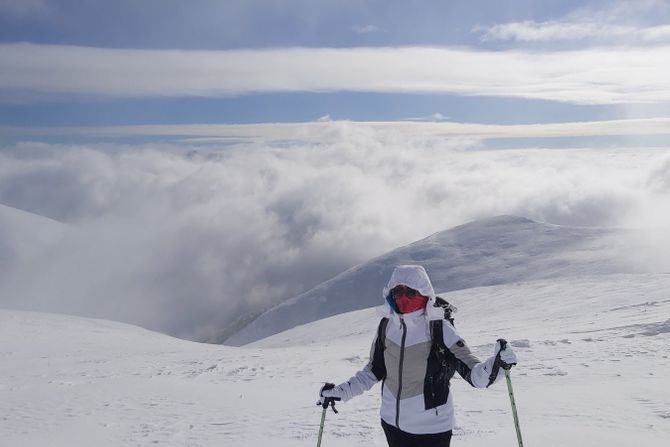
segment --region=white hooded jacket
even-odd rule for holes
[[[427,375],[427,360],[433,344],[430,329],[430,321],[444,319],[443,308],[435,306],[435,293],[424,267],[416,265],[401,265],[396,268],[383,292],[385,305],[379,308],[382,316],[389,319],[382,342],[378,343],[378,333],[373,341],[369,363],[346,382],[336,387],[344,402],[370,389],[378,381],[382,380],[382,398],[380,414],[383,421],[405,432],[416,434],[442,433],[453,429],[455,425],[453,399],[447,388],[446,403],[433,408],[427,408],[424,393]],[[456,371],[474,387],[484,388],[491,384],[490,376],[495,362],[495,355],[482,363],[475,357],[450,323],[445,320],[442,324],[442,333],[449,360]],[[426,308],[407,314],[397,314],[386,301],[391,290],[398,285],[405,285],[418,291],[429,299]],[[496,380],[503,375],[499,372]]]

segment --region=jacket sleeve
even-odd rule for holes
[[[485,388],[498,380],[501,377],[500,370],[494,380],[490,378],[495,362],[495,356],[490,357],[486,361],[482,362],[473,354],[468,346],[465,342],[458,334],[453,326],[445,322],[443,325],[443,335],[445,344],[453,357],[456,365],[456,371],[469,383],[474,387],[481,388]]]
[[[383,365],[383,347],[380,347],[376,336],[374,341],[373,341],[368,364],[347,381],[341,384],[336,387],[340,393],[343,402],[345,402],[356,396],[357,396],[370,389],[379,381],[385,377],[385,369]]]

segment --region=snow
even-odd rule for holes
[[[41,255],[53,244],[63,237],[67,233],[68,227],[57,221],[8,206],[0,204],[0,267],[7,267],[16,262],[25,262],[36,256]]]
[[[188,342],[121,323],[50,314],[0,310],[0,436],[2,446],[150,446],[315,446],[321,410],[313,404],[322,381],[344,381],[365,364],[378,319],[373,308],[338,315],[306,324],[241,348]],[[480,358],[491,355],[496,338],[506,337],[519,355],[520,364],[511,372],[523,436],[527,446],[628,446],[632,444],[664,446],[670,438],[670,394],[666,374],[670,365],[670,275],[638,273],[557,277],[448,292],[447,299],[459,307],[455,325]],[[453,383],[458,423],[453,446],[517,445],[504,381],[486,390],[473,389],[458,378]],[[327,413],[323,446],[385,446],[378,418],[379,386],[340,407],[340,414]]]
[[[377,305],[383,288],[395,266],[401,264],[419,264],[424,265],[437,291],[448,291],[528,280],[591,274],[627,273],[644,271],[652,263],[644,261],[644,251],[631,247],[633,231],[552,225],[514,216],[500,216],[473,222],[441,232],[393,251],[355,267],[316,287],[267,311],[224,342],[238,347],[293,327],[330,316]],[[638,257],[635,263],[629,262],[631,252]]]

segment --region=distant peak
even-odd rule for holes
[[[485,219],[482,219],[481,222],[493,224],[537,224],[538,222],[532,220],[521,216],[509,215],[500,215]]]
[[[47,222],[63,226],[68,225],[63,222],[47,216],[23,209],[2,203],[0,203],[0,218],[5,218],[20,219],[24,220],[29,219],[33,221],[40,221]]]
[[[539,225],[539,223],[530,219],[524,217],[512,215],[500,215],[492,217],[474,220],[445,231],[460,230],[486,227],[509,226],[519,226],[532,224]]]

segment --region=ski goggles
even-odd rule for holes
[[[394,298],[398,296],[414,297],[421,296],[421,294],[417,291],[416,290],[411,288],[404,285],[398,285],[391,290],[391,293]]]

